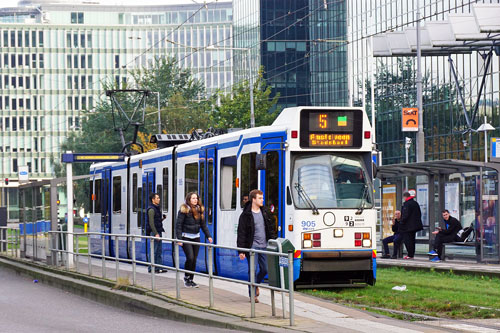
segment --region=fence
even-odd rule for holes
[[[67,270],[71,270],[69,256],[73,256],[76,271],[78,271],[81,257],[87,257],[88,275],[92,276],[92,258],[100,259],[102,267],[102,278],[107,278],[106,267],[106,260],[113,260],[116,264],[115,280],[118,281],[120,263],[127,263],[132,265],[132,285],[137,285],[137,265],[145,265],[150,267],[151,283],[151,290],[156,291],[156,276],[155,269],[160,268],[175,270],[176,300],[181,298],[181,273],[189,273],[208,278],[209,296],[209,308],[214,307],[214,290],[213,283],[214,279],[250,286],[250,295],[251,317],[255,318],[255,287],[269,289],[271,293],[272,316],[276,316],[275,297],[275,292],[281,292],[282,302],[283,318],[286,318],[285,299],[285,294],[288,294],[289,302],[289,320],[290,326],[294,326],[293,252],[283,253],[224,246],[214,244],[200,243],[167,238],[157,238],[149,236],[96,233],[98,232],[78,233],[63,231],[41,231],[45,236],[45,253],[47,257],[47,264],[54,264],[58,267],[60,262],[64,262]],[[214,261],[213,250],[217,248],[245,252],[249,253],[250,267],[250,281],[246,281],[214,275],[213,271]],[[265,255],[282,257],[288,263],[288,280],[290,288],[286,289],[282,282],[281,288],[255,283],[255,253],[260,253]],[[174,251],[174,267],[162,265],[154,262],[154,246],[150,246],[150,256],[151,262],[136,260],[136,241],[141,239],[158,240],[172,243]],[[179,253],[179,242],[207,247],[208,259],[207,267],[208,273],[185,270],[180,268]],[[20,247],[20,232],[15,233],[15,237],[9,236],[13,229],[5,227],[0,227],[0,245],[7,244],[13,249]],[[126,240],[131,242],[131,259],[119,257],[119,240]],[[97,236],[101,242],[101,254],[92,253],[90,242],[92,236]],[[106,255],[106,240],[115,240],[115,256]],[[87,239],[88,253],[80,253],[79,241],[82,237]],[[64,241],[75,241],[74,251],[70,252],[60,243]],[[8,254],[19,257],[18,251],[11,250]],[[39,232],[35,228],[33,241],[37,240]],[[280,268],[281,281],[284,282],[283,270]]]

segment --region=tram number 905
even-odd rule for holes
[[[316,222],[314,221],[302,221],[301,224],[303,230],[310,230],[316,227]]]

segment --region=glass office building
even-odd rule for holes
[[[104,98],[102,82],[124,82],[128,80],[130,70],[141,67],[149,68],[156,58],[166,56],[175,57],[183,68],[190,68],[196,77],[203,81],[210,94],[221,88],[229,91],[233,81],[232,50],[204,50],[206,46],[213,44],[228,47],[232,45],[232,5],[229,1],[206,4],[194,4],[127,7],[100,5],[95,2],[39,0],[35,1],[20,1],[18,8],[0,8],[0,188],[16,189],[19,167],[28,166],[30,179],[53,178],[51,158],[60,159],[60,145],[71,131],[78,131],[81,121],[81,111],[92,109],[100,98]],[[10,196],[6,192],[0,198],[5,202]]]
[[[264,77],[275,93],[280,93],[279,105],[283,107],[302,105],[326,106],[331,105],[347,105],[347,41],[346,1],[301,0],[233,0],[234,18],[234,48],[251,48],[250,71],[254,78],[260,65],[264,70]],[[235,80],[247,79],[249,74],[247,55],[242,51],[235,51]]]
[[[392,31],[396,31],[415,26],[417,2],[408,0],[387,1],[365,0],[349,1],[349,102],[353,105],[364,105],[369,113],[371,112],[370,83],[375,82],[376,139],[384,164],[404,163],[405,159],[404,136],[415,139],[415,133],[401,132],[401,119],[402,107],[416,107],[416,57],[381,57],[372,62],[370,37],[375,34]],[[467,126],[447,56],[422,56],[424,129],[425,139],[425,160],[433,160],[454,158],[469,159],[471,154],[473,160],[484,161],[484,133],[473,133],[471,142],[468,134],[464,134]],[[485,63],[483,56],[476,51],[469,54],[452,54],[451,58],[455,64],[460,83],[464,89],[465,102],[469,111],[473,107],[477,99]],[[490,124],[496,128],[500,128],[499,104],[500,73],[498,55],[494,54],[486,80],[486,85],[479,103],[478,114],[472,127],[476,130],[484,121],[484,115]],[[421,6],[420,11],[422,26],[429,21],[446,20],[448,13],[469,13],[475,1],[433,0],[420,2]],[[416,160],[415,145],[411,144],[409,155],[410,163]],[[489,0],[483,2],[488,3],[499,2]],[[495,131],[488,134],[494,135],[499,132]]]

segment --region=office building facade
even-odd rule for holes
[[[250,74],[255,77],[260,66],[264,67],[264,77],[275,93],[280,93],[279,106],[284,107],[302,105],[330,106],[335,105],[346,105],[347,101],[347,20],[346,1],[300,0],[233,0],[234,20],[234,46],[238,48],[251,48]],[[245,52],[235,51],[235,80],[247,79],[249,71]]]
[[[101,98],[106,98],[102,91],[104,82],[125,82],[130,78],[129,73],[133,69],[152,66],[156,58],[169,56],[177,59],[181,67],[191,69],[195,77],[204,82],[208,92],[212,93],[222,87],[231,88],[233,78],[231,50],[204,50],[206,46],[213,44],[228,47],[232,45],[232,6],[230,2],[219,2],[207,5],[197,4],[123,7],[76,1],[57,4],[50,0],[20,1],[18,8],[0,8],[0,188],[16,188],[20,166],[27,166],[30,180],[54,177],[51,160],[60,158],[60,146],[70,132],[79,130],[83,110],[91,110]],[[6,193],[2,196],[5,202],[10,195]]]

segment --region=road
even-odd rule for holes
[[[118,309],[98,303],[41,283],[34,283],[33,279],[17,274],[13,271],[0,267],[0,332],[125,332],[129,331],[162,332],[231,332],[227,330],[199,326],[146,316]]]

